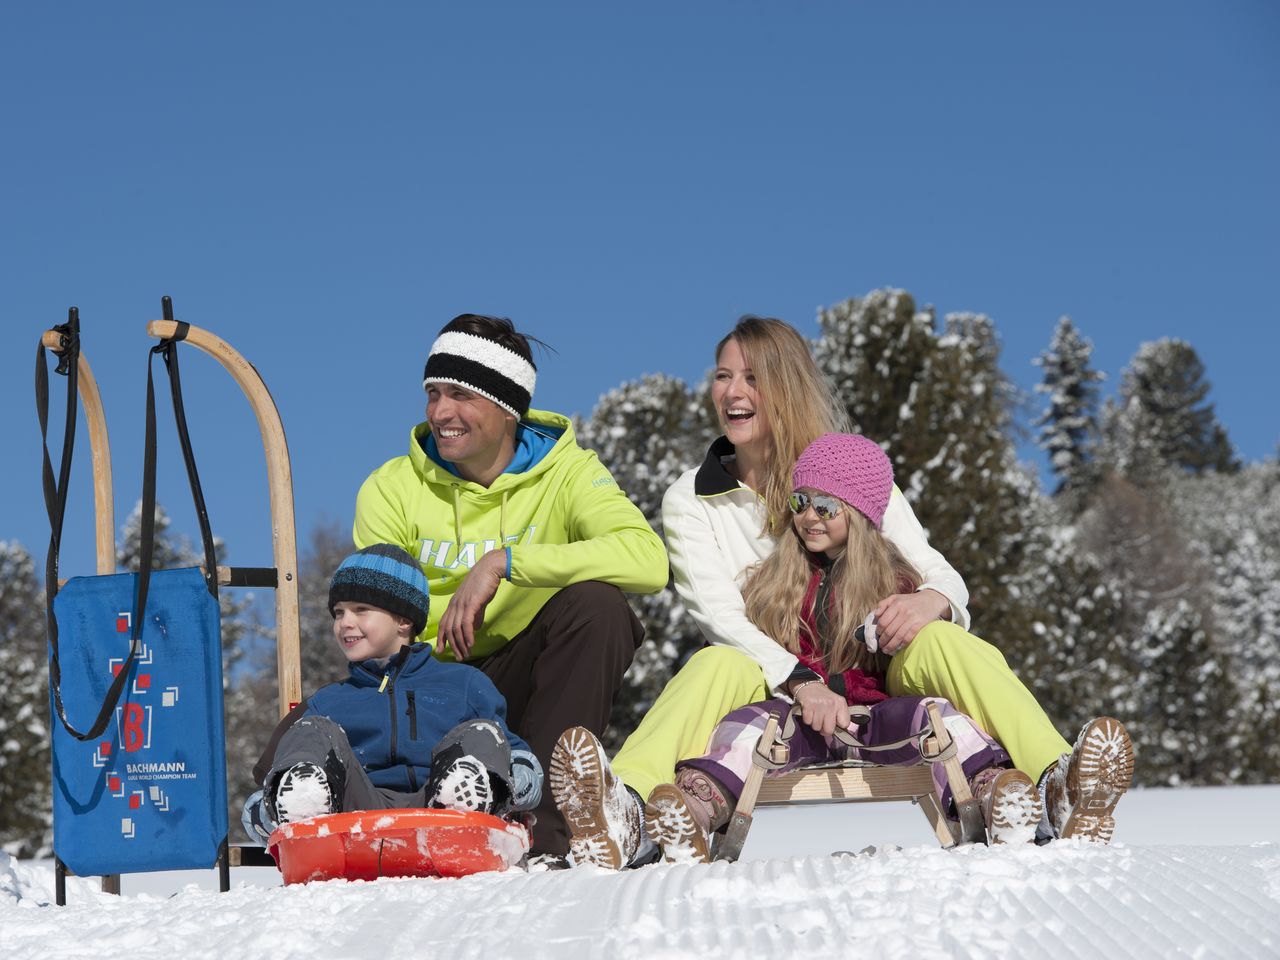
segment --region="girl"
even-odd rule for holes
[[[914,593],[923,578],[880,529],[893,487],[892,465],[880,447],[862,436],[831,433],[808,445],[795,465],[788,504],[792,523],[772,554],[751,575],[743,590],[747,615],[755,625],[793,655],[809,674],[791,687],[804,721],[788,740],[789,760],[784,770],[829,760],[862,759],[884,763],[914,763],[920,758],[914,746],[864,753],[846,746],[833,736],[836,727],[848,727],[847,705],[870,705],[870,721],[853,734],[868,746],[898,741],[919,733],[927,721],[924,696],[888,696],[885,681],[889,657],[879,651],[876,637],[865,643],[854,635],[885,595]],[[734,710],[715,728],[704,756],[679,762],[675,782],[652,790],[646,808],[646,829],[669,861],[708,861],[709,833],[727,824],[751,765],[751,754],[770,716],[784,717],[790,705],[783,699],[770,699]],[[1044,809],[1030,776],[1009,767],[1009,753],[945,701],[937,701],[994,842],[1031,841]],[[934,765],[934,778],[945,811],[951,802],[942,765]],[[821,688],[838,695],[838,710],[829,710],[831,698],[807,695]]]

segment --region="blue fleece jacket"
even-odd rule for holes
[[[372,660],[350,663],[348,679],[323,686],[291,711],[276,730],[271,743],[255,771],[260,780],[270,768],[274,746],[288,726],[305,715],[325,716],[342,726],[352,748],[375,786],[405,792],[417,791],[428,781],[433,747],[456,725],[475,718],[497,721],[511,745],[515,809],[529,809],[537,804],[541,791],[541,769],[528,744],[506,726],[506,702],[487,676],[472,666],[435,660],[427,643],[417,643],[404,647],[384,665]]]

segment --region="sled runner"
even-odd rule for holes
[[[271,835],[268,848],[278,864],[285,885],[331,879],[372,880],[382,877],[459,877],[479,872],[504,870],[519,863],[529,851],[530,837],[526,827],[485,813],[415,808],[332,814],[284,824]]]
[[[756,807],[812,803],[910,801],[921,807],[943,847],[986,841],[986,831],[978,804],[973,798],[956,753],[955,745],[934,702],[926,703],[929,725],[908,741],[872,746],[862,745],[846,731],[837,731],[836,738],[861,750],[894,750],[910,742],[919,746],[920,762],[911,766],[884,765],[858,761],[812,765],[767,778],[766,771],[781,769],[787,762],[787,748],[783,732],[786,725],[800,722],[794,705],[781,725],[777,717],[770,717],[754,751],[751,769],[725,833],[713,853],[713,860],[737,861],[742,852]],[[960,821],[949,821],[939,805],[931,766],[942,763]],[[865,708],[851,707],[850,714],[856,719],[864,715]]]

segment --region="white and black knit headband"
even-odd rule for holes
[[[536,369],[532,363],[504,345],[480,335],[458,331],[450,331],[441,334],[433,344],[424,371],[424,390],[432,383],[449,383],[464,387],[490,400],[517,417],[522,417],[529,409],[536,381]]]

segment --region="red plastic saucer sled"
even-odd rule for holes
[[[382,876],[424,876],[459,877],[478,872],[504,870],[518,863],[528,851],[531,841],[526,827],[483,813],[418,808],[332,814],[284,824],[271,835],[268,848],[287,884],[333,879],[372,880]]]

